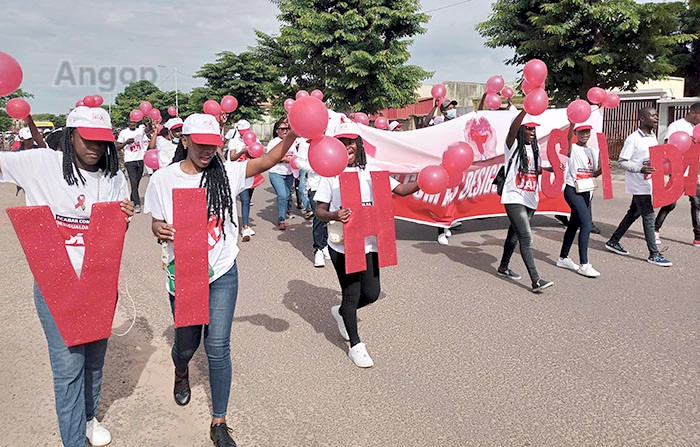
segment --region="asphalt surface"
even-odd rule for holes
[[[376,304],[360,311],[360,334],[376,364],[369,370],[358,369],[350,360],[329,309],[340,302],[339,286],[330,262],[325,269],[313,268],[310,224],[297,214],[286,232],[274,230],[275,202],[269,181],[256,189],[251,222],[257,234],[241,247],[239,258],[240,287],[232,334],[233,379],[228,418],[238,446],[700,446],[700,319],[698,265],[700,249],[693,247],[688,202],[684,197],[667,220],[661,236],[674,267],[662,268],[647,263],[640,219],[621,242],[631,253],[625,258],[606,251],[603,245],[624,214],[630,201],[619,181],[615,182],[616,199],[603,201],[601,192],[594,199],[594,219],[604,234],[591,236],[590,260],[603,276],[592,280],[555,266],[564,230],[552,217],[539,216],[534,219],[535,256],[541,276],[556,283],[542,295],[531,294],[527,279],[515,282],[495,276],[507,227],[505,218],[469,221],[455,231],[447,248],[435,243],[436,229],[397,221],[399,266],[382,269],[382,296]],[[114,333],[126,332],[135,316],[135,325],[127,335],[111,337],[98,416],[113,434],[112,446],[211,446],[208,433],[210,406],[206,357],[201,347],[191,365],[192,403],[179,408],[172,399],[173,367],[169,356],[174,330],[160,263],[160,249],[150,231],[150,215],[137,214],[126,237]],[[32,302],[32,276],[6,213],[0,217],[0,380],[4,388],[0,410],[0,446],[60,446],[46,342]],[[23,196],[15,197],[15,185],[1,184],[0,207],[23,206]],[[524,265],[516,250],[511,267],[526,277]],[[575,244],[571,258],[579,261]]]

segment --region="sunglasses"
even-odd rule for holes
[[[290,129],[290,127],[278,127],[277,131],[289,131]]]

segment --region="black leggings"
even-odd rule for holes
[[[360,342],[357,325],[357,309],[361,308],[375,302],[378,298],[380,293],[380,279],[378,263],[378,254],[374,252],[366,253],[367,270],[350,274],[345,274],[345,255],[336,251],[329,247],[329,252],[342,289],[342,300],[340,312],[350,339],[350,345],[354,346]]]
[[[139,184],[143,175],[144,167],[144,163],[142,160],[136,161],[126,162],[125,165],[128,174],[131,190],[131,200],[135,206],[140,206]]]
[[[530,220],[536,211],[521,204],[505,204],[504,206],[508,217],[511,223],[509,227],[500,264],[500,270],[504,270],[508,268],[509,263],[516,246],[519,242],[521,255],[526,266],[533,285],[539,278],[535,265],[533,251],[532,236],[530,224]]]
[[[579,230],[578,244],[579,248],[579,256],[581,264],[588,264],[588,245],[592,226],[591,205],[591,192],[577,193],[574,187],[567,185],[564,191],[564,197],[571,209],[571,213],[560,253],[560,258],[567,258],[575,237],[577,230]]]

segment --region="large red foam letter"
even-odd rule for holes
[[[651,174],[652,182],[652,187],[653,207],[658,208],[676,202],[683,194],[684,185],[683,178],[683,167],[681,153],[676,147],[670,144],[665,144],[661,145],[650,147],[650,164],[657,169]],[[665,185],[664,178],[664,164],[665,160],[669,160],[671,167],[671,177],[667,185]]]
[[[602,170],[603,192],[603,196],[605,200],[614,198],[613,193],[612,178],[610,165],[609,150],[607,142],[607,136],[603,133],[597,133],[599,152],[599,162]]]
[[[208,224],[206,192],[204,188],[195,188],[185,189],[175,188],[173,192],[173,226],[176,230],[174,241],[175,269],[175,328],[197,325],[209,324],[208,249]],[[236,237],[235,234],[227,237]]]
[[[91,217],[87,233],[83,236],[85,252],[80,279],[72,266],[65,246],[66,240],[60,234],[49,206],[40,206],[13,208],[7,210],[34,277],[66,345],[73,346],[109,338],[118,294],[118,279],[126,227],[125,215],[121,210],[119,202],[95,203],[91,211]]]
[[[345,172],[340,174],[340,187],[343,207],[352,211],[350,219],[344,226],[344,241],[346,273],[355,273],[366,269],[365,249],[364,236],[377,235],[379,268],[397,264],[396,234],[394,220],[392,193],[389,180],[389,175],[387,171],[371,172],[374,201],[371,206],[363,206],[358,174],[353,172]]]
[[[688,172],[685,178],[685,196],[695,196],[697,191],[698,174],[698,170],[700,162],[700,142],[692,144],[691,148],[682,155],[683,160],[684,172],[687,170]]]
[[[561,163],[555,146],[559,145],[565,151],[568,145],[567,133],[559,129],[553,129],[550,133],[547,146],[547,157],[554,171],[554,181],[552,182],[551,177],[548,172],[542,176],[542,192],[548,197],[553,199],[562,196],[562,187],[564,183],[564,172],[560,166]]]

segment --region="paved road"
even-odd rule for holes
[[[466,222],[444,248],[434,243],[435,229],[402,222],[397,223],[399,266],[382,270],[383,298],[360,314],[360,331],[377,366],[360,371],[350,361],[329,310],[341,299],[333,268],[313,269],[310,225],[297,215],[286,233],[273,230],[274,204],[269,182],[255,192],[253,214],[256,235],[251,242],[241,244],[239,299],[232,331],[233,380],[228,419],[241,446],[700,446],[699,309],[698,249],[691,246],[689,204],[684,198],[667,222],[663,235],[673,267],[665,269],[648,264],[639,221],[622,243],[632,253],[627,259],[605,251],[603,244],[629,205],[620,182],[615,182],[616,199],[603,202],[598,194],[593,213],[604,234],[592,238],[590,258],[602,276],[591,280],[554,266],[564,231],[552,217],[535,217],[535,254],[541,275],[556,284],[541,296],[529,293],[527,281],[509,282],[494,275],[507,225],[503,218]],[[189,407],[178,408],[171,397],[173,370],[169,355],[173,329],[159,261],[159,249],[150,233],[150,215],[137,215],[127,235],[114,333],[122,333],[129,327],[133,313],[130,296],[136,305],[136,323],[128,335],[111,337],[99,416],[114,435],[113,446],[208,446],[209,407],[206,357],[199,351],[190,370],[194,396]],[[5,389],[0,410],[0,446],[60,446],[45,339],[33,306],[31,275],[6,214],[0,215],[0,319],[0,380]],[[22,206],[11,185],[0,185],[0,207]],[[525,274],[524,264],[516,252],[511,268]]]

